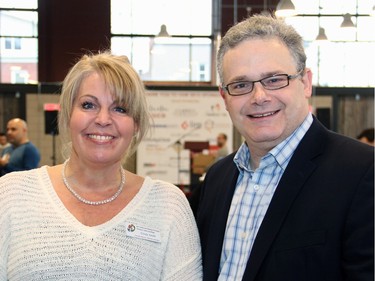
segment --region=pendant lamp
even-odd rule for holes
[[[347,13],[342,17],[344,17],[343,22],[341,24],[341,28],[355,28],[355,26],[352,20],[351,19],[351,15],[348,13]]]
[[[158,37],[170,37],[169,33],[167,32],[167,28],[165,24],[162,24],[160,30],[160,31],[157,36]]]
[[[276,9],[275,13],[277,17],[288,17],[297,15],[297,12],[293,3],[291,0],[280,0],[276,7]]]
[[[325,33],[325,29],[321,27],[319,27],[319,32],[317,37],[316,38],[317,41],[324,41],[328,40],[328,39]]]

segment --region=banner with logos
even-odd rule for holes
[[[184,148],[185,142],[209,142],[211,146],[216,146],[216,138],[219,133],[225,133],[228,137],[227,145],[230,152],[233,145],[232,135],[233,131],[231,120],[225,108],[224,103],[218,91],[158,91],[156,90],[147,92],[147,102],[153,119],[152,128],[149,133],[140,144],[137,151],[137,174],[167,181],[179,185],[190,185],[190,150]]]

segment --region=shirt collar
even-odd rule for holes
[[[276,161],[281,167],[284,171],[295,150],[305,134],[310,127],[313,121],[312,115],[313,114],[309,113],[302,123],[296,129],[292,134],[262,157],[260,167],[264,166],[265,162]],[[251,154],[247,145],[245,141],[240,147],[235,156],[233,160],[240,172],[244,170],[251,171],[250,164]],[[273,160],[269,158],[275,159]]]

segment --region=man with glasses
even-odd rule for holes
[[[204,281],[217,280],[262,280],[266,281],[343,280],[373,280],[373,249],[374,147],[367,146],[355,140],[329,131],[310,113],[308,100],[312,93],[312,71],[306,67],[306,57],[301,36],[281,19],[258,15],[249,18],[231,28],[222,39],[217,57],[217,65],[221,84],[219,90],[234,125],[245,140],[239,149],[213,165],[207,173],[201,189],[201,197],[197,214],[197,221],[200,232],[203,253]]]

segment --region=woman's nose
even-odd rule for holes
[[[112,123],[112,117],[110,111],[105,109],[101,109],[98,113],[96,119],[96,121],[99,125],[104,126],[105,126]]]

